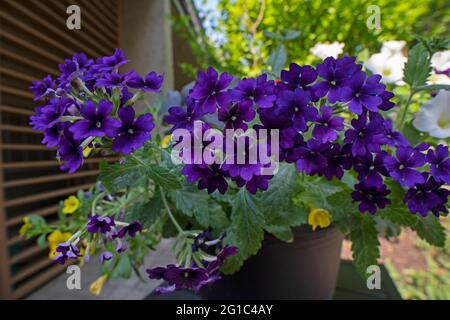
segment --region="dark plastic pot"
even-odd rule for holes
[[[283,242],[270,235],[266,235],[262,248],[257,255],[246,261],[241,270],[235,274],[227,276],[210,287],[202,290],[201,295],[203,299],[331,299],[334,293],[340,264],[340,255],[342,243],[344,236],[334,227],[312,231],[309,226],[303,226],[294,230],[294,240],[291,244]]]

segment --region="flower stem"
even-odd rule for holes
[[[168,214],[168,215],[175,227],[179,233],[183,233],[184,231],[178,223],[174,216],[173,215],[166,199],[163,189],[160,186],[160,191],[163,202]]]
[[[415,92],[411,91],[406,104],[403,110],[402,114],[400,118],[400,122],[398,124],[399,131],[402,131],[404,126],[404,121],[405,123],[406,116],[408,109],[413,97],[414,93]]]

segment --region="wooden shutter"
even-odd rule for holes
[[[19,236],[18,232],[24,216],[31,213],[38,214],[50,221],[55,220],[58,202],[81,188],[87,188],[92,185],[98,172],[98,159],[89,159],[80,171],[71,175],[59,170],[59,165],[55,158],[55,151],[47,149],[41,144],[42,134],[34,131],[28,126],[28,119],[36,105],[28,88],[32,80],[41,78],[48,74],[54,77],[58,75],[58,64],[75,52],[83,52],[92,57],[111,54],[119,44],[119,1],[107,0],[66,1],[62,0],[1,0],[0,5],[0,298],[21,298],[62,271],[62,267],[55,265],[48,257],[48,249],[42,249],[36,245],[35,239],[25,240]],[[81,30],[70,30],[66,27],[67,7],[73,4],[79,5],[81,10]]]

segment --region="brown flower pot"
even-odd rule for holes
[[[241,270],[234,274],[227,276],[210,287],[204,289],[201,293],[202,299],[331,299],[334,293],[340,264],[340,255],[342,243],[344,236],[334,227],[312,231],[308,225],[294,229],[294,240],[291,244],[283,242],[270,235],[266,235],[262,248],[257,255],[246,261]]]

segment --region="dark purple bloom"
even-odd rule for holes
[[[115,136],[117,130],[121,125],[120,121],[109,116],[113,108],[113,103],[106,100],[101,100],[97,107],[94,102],[88,101],[81,106],[80,113],[84,120],[79,120],[70,127],[70,131],[72,132],[75,139],[83,139],[91,136],[94,137],[101,137],[106,136],[111,138]]]
[[[116,87],[122,88],[122,87],[126,86],[131,77],[130,73],[126,73],[122,75],[118,73],[107,73],[105,74],[104,74],[103,78],[97,80],[96,82],[96,86],[99,87],[113,88]]]
[[[228,258],[237,254],[238,252],[238,248],[234,246],[229,246],[227,245],[220,251],[215,260],[209,263],[207,267],[207,270],[209,274],[219,273],[219,268],[220,268]]]
[[[288,70],[281,70],[281,80],[287,84],[288,89],[294,90],[297,88],[301,88],[306,91],[310,92],[312,101],[317,101],[318,97],[315,96],[314,91],[310,91],[314,82],[317,78],[318,75],[316,70],[310,66],[300,66],[295,63],[291,63]]]
[[[388,154],[384,159],[384,164],[390,175],[393,179],[397,181],[403,186],[412,187],[416,184],[420,183],[424,183],[424,179],[420,172],[414,169],[423,166],[426,162],[425,155],[411,147],[407,146],[399,146],[396,151],[396,158]]]
[[[380,145],[385,143],[386,139],[384,134],[383,123],[377,118],[367,123],[367,116],[364,114],[355,119],[352,120],[351,123],[354,129],[349,129],[345,132],[345,136],[344,143],[352,143],[352,155],[356,157],[357,156],[363,156],[371,152],[377,152],[375,153],[381,152]]]
[[[238,102],[247,102],[251,104],[251,107],[254,104],[261,108],[271,108],[276,97],[270,90],[270,83],[267,83],[267,75],[263,74],[256,79],[252,78],[245,78],[239,81],[238,85],[233,89],[230,92],[233,101]]]
[[[77,62],[72,59],[65,59],[63,64],[59,64],[59,69],[61,73],[59,79],[61,89],[65,87],[69,84],[75,79],[80,76],[80,72],[79,67]]]
[[[388,172],[384,165],[384,157],[388,154],[386,153],[382,152],[375,155],[375,157],[370,153],[367,154],[358,158],[354,166],[355,171],[358,173],[358,179],[366,185],[369,186],[381,186],[383,183],[383,176],[389,176]]]
[[[136,234],[137,232],[141,232],[142,231],[142,227],[140,223],[138,221],[134,221],[128,225],[121,228],[118,232],[117,237],[119,238],[123,238],[128,232],[128,234],[132,239]]]
[[[65,130],[62,137],[61,136],[60,145],[58,149],[58,156],[61,160],[66,162],[60,166],[60,170],[68,170],[69,173],[73,173],[79,168],[80,168],[83,163],[83,151],[80,145],[81,141],[74,139],[72,134],[69,130]]]
[[[120,66],[121,66],[129,62],[129,60],[126,60],[124,53],[121,49],[116,48],[114,53],[112,56],[104,57],[98,59],[96,65],[93,67],[100,72],[113,72],[111,71],[117,72]]]
[[[389,91],[383,91],[382,93],[378,95],[382,100],[382,102],[378,107],[379,110],[387,111],[391,109],[395,106],[395,103],[391,102],[390,99],[394,97],[394,93],[393,93]]]
[[[98,232],[99,231],[103,234],[107,233],[107,232],[111,231],[112,227],[116,225],[113,218],[109,216],[103,216],[95,215],[90,217],[89,216],[88,224],[87,222],[86,229],[87,231],[94,234]]]
[[[79,250],[77,246],[68,242],[58,243],[56,250],[54,250],[58,253],[53,260],[57,263],[63,264],[64,265],[68,259],[72,259],[77,260],[80,255]]]
[[[245,131],[248,127],[247,123],[251,122],[254,118],[257,112],[252,108],[252,103],[247,100],[237,103],[231,103],[226,107],[220,107],[218,111],[218,119],[225,123],[225,129],[241,129]]]
[[[313,175],[320,172],[321,169],[327,164],[327,160],[325,156],[331,145],[330,143],[322,143],[315,139],[309,139],[307,142],[307,147],[302,147],[298,148],[299,152],[299,158],[296,163],[299,172],[304,172],[309,175]]]
[[[386,197],[390,192],[385,185],[376,186],[370,185],[370,186],[364,183],[360,183],[355,186],[355,191],[351,195],[354,201],[360,202],[359,207],[359,211],[363,213],[363,212],[368,211],[372,214],[376,214],[377,208],[383,209],[386,205],[392,202]]]
[[[337,59],[328,56],[323,63],[317,65],[317,73],[324,81],[319,82],[313,86],[314,94],[319,97],[327,96],[327,98],[330,103],[334,103],[338,101],[348,101],[351,94],[351,89],[347,86],[346,80],[350,79],[355,73],[361,70],[362,66],[355,63],[356,57],[344,57]]]
[[[120,107],[124,107],[127,102],[132,98],[133,98],[134,94],[129,91],[127,87],[123,87],[121,91]]]
[[[384,128],[385,132],[386,143],[390,146],[396,147],[401,146],[409,146],[410,144],[408,140],[404,137],[402,133],[394,130],[393,127],[392,120],[385,120],[383,123]]]
[[[198,101],[202,107],[204,113],[215,113],[217,105],[220,106],[226,106],[230,99],[229,94],[226,90],[233,79],[232,76],[225,72],[219,75],[215,69],[211,67],[208,67],[207,71],[199,71],[196,82],[189,95],[192,98]]]
[[[101,263],[105,262],[103,261],[108,261],[112,259],[113,255],[111,252],[107,251],[103,252],[102,252],[99,258]]]
[[[252,194],[256,194],[258,190],[267,190],[268,188],[268,180],[273,176],[259,175],[253,175],[252,178],[247,181],[239,176],[232,179],[236,182],[237,186],[241,188],[245,185],[247,191],[251,193]]]
[[[133,70],[130,74],[131,76],[127,84],[128,84],[129,87],[139,89],[150,92],[160,92],[161,87],[164,79],[164,75],[159,75],[155,72],[153,71],[147,74],[146,78],[142,78]]]
[[[156,268],[148,269],[146,271],[150,279],[154,279],[159,280],[164,278],[164,275],[166,271],[166,268],[164,267],[154,267]]]
[[[280,131],[280,160],[282,161],[284,160],[289,163],[293,163],[297,161],[300,157],[299,148],[302,147],[306,147],[306,143],[305,143],[302,135],[297,131],[291,128],[287,128],[289,129],[284,129]]]
[[[326,163],[320,170],[318,173],[322,176],[323,175],[327,180],[331,180],[334,177],[341,179],[344,174],[344,169],[348,169],[352,166],[348,162],[348,158],[350,157],[351,151],[346,145],[341,149],[340,145],[334,142],[325,153]]]
[[[287,90],[283,90],[280,95],[280,97],[277,101],[277,105],[286,112],[293,117],[292,118],[293,128],[304,132],[308,130],[307,122],[316,120],[318,112],[316,108],[308,105],[310,101],[310,96],[309,92],[297,88],[293,91]]]
[[[150,133],[154,126],[152,115],[150,113],[141,115],[135,120],[135,110],[130,106],[119,109],[118,113],[122,123],[122,125],[117,129],[116,136],[113,141],[112,148],[113,152],[120,152],[124,154],[129,154],[144,145],[145,142],[149,140],[151,136]]]
[[[58,146],[60,143],[62,138],[65,131],[69,126],[69,123],[65,122],[61,122],[56,124],[50,128],[44,130],[44,137],[41,143],[46,145],[48,148],[52,148]]]
[[[450,184],[450,168],[449,147],[442,145],[438,145],[435,151],[429,150],[426,156],[426,160],[430,165],[430,170],[433,177],[436,181],[441,181],[447,183],[445,184]]]
[[[33,128],[33,129],[41,131],[52,127],[59,122],[60,117],[63,116],[66,111],[70,105],[74,104],[74,101],[71,99],[62,97],[64,98],[54,98],[50,100],[49,104],[45,105],[46,106],[36,108],[36,115],[30,116],[30,124]]]
[[[168,265],[164,274],[164,279],[168,281],[170,286],[171,285],[175,284],[177,289],[192,289],[199,285],[202,282],[208,279],[208,276],[206,270],[201,268],[187,268],[177,267],[173,265]]]
[[[55,82],[50,75],[45,76],[41,81],[35,81],[37,80],[32,81],[32,85],[28,88],[34,95],[34,101],[37,101],[54,93]]]
[[[313,129],[312,133],[315,138],[320,141],[324,143],[328,141],[335,141],[338,137],[337,131],[343,130],[344,126],[343,124],[344,120],[343,118],[337,116],[333,117],[333,109],[330,107],[322,106],[320,110],[321,110],[321,115],[317,116],[315,121],[316,123]]]
[[[385,86],[379,82],[382,76],[378,75],[372,75],[366,78],[366,74],[362,71],[358,71],[351,78],[345,81],[345,84],[352,89],[352,93],[350,99],[345,101],[350,101],[349,106],[349,110],[359,115],[363,114],[363,107],[370,111],[374,112],[378,112],[378,107],[383,101],[382,97],[377,96],[384,92]]]
[[[407,191],[403,201],[407,203],[409,210],[413,213],[419,213],[423,216],[426,217],[430,210],[434,215],[439,216],[440,212],[447,213],[448,211],[445,206],[447,202],[450,191],[442,187],[442,183],[437,181],[427,173],[422,173],[424,183],[419,183]]]
[[[173,125],[169,132],[171,133],[177,129],[182,128],[187,130],[192,131],[194,127],[194,122],[201,119],[204,114],[201,107],[195,103],[193,99],[188,96],[185,99],[186,107],[176,106],[172,107],[168,109],[169,115],[164,116],[164,121],[169,124]]]

